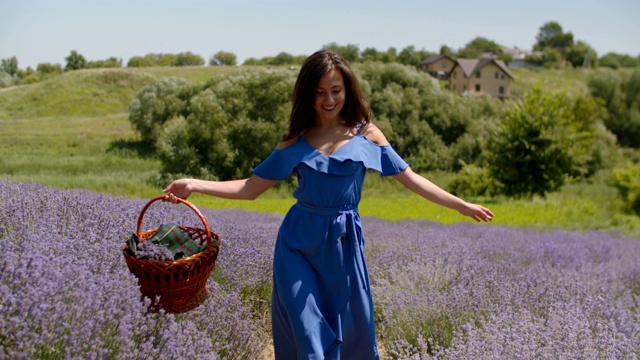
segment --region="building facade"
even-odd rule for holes
[[[449,75],[455,64],[455,61],[446,55],[436,55],[428,58],[422,61],[418,64],[418,68],[429,73],[431,76],[440,80],[444,80],[448,79]]]
[[[452,68],[449,75],[449,90],[465,95],[477,96],[488,95],[507,98],[511,96],[510,86],[513,76],[503,61],[493,58],[486,58],[482,59],[458,59]]]

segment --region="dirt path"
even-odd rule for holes
[[[273,344],[269,344],[265,349],[261,358],[261,360],[273,360],[275,359],[274,355]],[[385,349],[384,345],[379,342],[378,343],[378,347],[380,359],[383,360],[388,359]]]

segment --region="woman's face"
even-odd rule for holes
[[[333,69],[322,76],[317,87],[314,108],[317,114],[317,120],[324,121],[339,119],[340,113],[345,101],[345,88],[342,74],[340,70]]]

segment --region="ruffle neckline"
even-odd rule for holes
[[[329,155],[325,154],[310,144],[301,135],[293,146],[305,147],[308,151],[303,151],[304,155],[300,160],[300,162],[319,172],[338,175],[347,175],[353,172],[352,167],[347,165],[354,163],[361,163],[368,169],[383,172],[382,156],[380,155],[387,149],[391,149],[391,145],[379,145],[372,142],[363,135],[358,133]]]
[[[384,145],[379,145],[372,142],[363,135],[358,133],[346,143],[337,149],[331,155],[326,155],[312,146],[299,135],[296,142],[284,148],[274,150],[271,155],[253,170],[255,174],[264,178],[274,180],[283,180],[289,177],[295,171],[300,171],[299,166],[302,164],[318,172],[328,174],[343,176],[353,175],[360,163],[367,169],[378,171],[384,176],[394,175],[399,173],[408,167],[406,163],[395,151],[390,144]]]

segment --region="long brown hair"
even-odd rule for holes
[[[293,102],[288,133],[282,139],[287,140],[294,138],[304,130],[313,126],[316,116],[314,106],[317,88],[321,78],[332,69],[339,69],[343,76],[346,96],[344,105],[340,113],[347,127],[354,127],[360,122],[363,128],[371,121],[371,111],[368,103],[359,87],[357,78],[345,59],[336,52],[324,49],[316,52],[307,58],[303,64],[295,84],[293,95]]]

